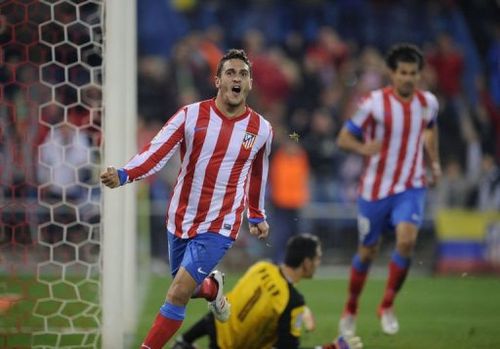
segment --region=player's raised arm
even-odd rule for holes
[[[116,169],[113,167],[108,167],[106,171],[101,174],[101,182],[112,189],[132,181],[144,178],[160,170],[175,152],[184,137],[185,114],[185,110],[182,109],[169,119],[169,120],[150,142],[122,168]]]
[[[151,142],[144,147],[142,151],[131,159],[124,167],[128,177],[127,182],[144,178],[158,171],[162,168],[175,152],[184,137],[185,129],[186,113],[186,109],[181,109],[169,119],[169,120],[151,141]]]

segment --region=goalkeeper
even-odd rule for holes
[[[313,330],[315,326],[312,314],[306,306],[304,298],[297,290],[294,285],[304,278],[311,278],[320,264],[322,252],[318,237],[308,234],[301,234],[293,237],[288,241],[285,254],[284,264],[278,265],[264,261],[258,262],[251,266],[227,296],[232,306],[232,310],[229,320],[223,323],[215,319],[212,313],[207,314],[177,339],[172,349],[195,349],[194,341],[203,336],[209,335],[209,349],[272,349],[294,349],[299,348],[300,335],[303,327],[307,330]],[[357,337],[347,341],[341,338],[323,347],[330,349],[358,349],[363,347]]]

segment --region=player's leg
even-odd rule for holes
[[[393,304],[396,296],[405,281],[410,267],[412,254],[415,246],[419,228],[422,222],[424,210],[425,189],[412,189],[397,195],[394,208],[391,219],[396,228],[396,246],[389,263],[389,269],[387,282],[383,298],[378,309],[378,314],[381,319],[381,325],[384,332],[388,334],[394,334],[398,332],[399,328],[399,324],[393,310]]]
[[[215,321],[212,313],[208,313],[190,328],[179,337],[176,339],[175,344],[171,349],[195,349],[197,348],[193,343],[198,339],[204,336],[209,336],[210,340],[210,348],[217,348]]]
[[[356,326],[356,316],[358,309],[359,298],[364,287],[371,264],[377,253],[380,236],[383,230],[390,207],[389,202],[384,199],[371,202],[359,198],[358,203],[358,222],[359,246],[356,254],[353,258],[350,273],[348,292],[348,298],[341,318],[339,324],[339,332],[345,336],[351,336],[355,334]]]
[[[223,293],[224,275],[219,271],[213,270],[228,250],[232,245],[234,241],[228,237],[218,234],[207,232],[196,236],[190,243],[189,254],[186,254],[183,264],[195,279],[198,285],[192,294],[192,298],[205,298],[209,303],[209,309],[219,321],[224,322],[228,320],[230,313],[230,305]]]
[[[161,348],[175,333],[181,325],[184,319],[186,306],[192,296],[197,288],[222,258],[228,249],[232,246],[233,240],[218,234],[208,233],[200,234],[191,239],[180,239],[169,233],[169,257],[171,265],[171,269],[174,279],[168,291],[165,304],[160,308],[160,312],[157,317],[154,324],[144,342],[143,347],[152,349],[157,348]],[[227,305],[227,314],[229,317],[229,305]],[[217,286],[222,290],[222,283]]]
[[[185,307],[190,298],[191,294],[196,287],[196,282],[188,272],[181,265],[189,240],[177,238],[175,235],[168,233],[168,249],[171,271],[174,278],[167,292],[166,301],[161,307],[141,347],[153,349],[158,348],[162,348],[165,344],[175,333],[180,328],[185,316]]]

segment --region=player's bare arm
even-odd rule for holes
[[[344,127],[340,132],[337,141],[337,145],[341,148],[345,150],[354,152],[364,156],[370,156],[376,154],[380,151],[381,147],[381,143],[379,141],[371,140],[364,142],[359,140],[348,130]]]
[[[100,174],[101,183],[110,188],[115,188],[121,185],[120,184],[118,173],[116,168],[110,166],[104,171]]]
[[[268,237],[269,233],[269,226],[267,222],[263,221],[257,224],[250,224],[249,229],[250,234],[255,236],[260,240],[266,239]]]
[[[435,126],[431,128],[424,131],[424,148],[428,157],[430,163],[431,175],[432,176],[429,181],[429,186],[434,186],[438,183],[442,173],[439,156],[438,145],[438,132],[436,124]]]

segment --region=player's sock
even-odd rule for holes
[[[206,277],[202,282],[200,285],[198,285],[194,292],[192,296],[192,298],[204,298],[208,301],[212,301],[216,298],[218,290],[218,285],[216,281],[211,277]]]
[[[389,273],[384,295],[380,308],[390,308],[393,304],[395,297],[397,293],[400,289],[405,280],[410,266],[411,260],[410,258],[401,256],[396,250],[392,255],[391,260],[389,264]]]
[[[177,306],[166,302],[161,308],[142,345],[141,348],[157,349],[161,349],[180,327],[184,319],[186,307],[184,306]]]
[[[351,270],[349,286],[349,297],[345,307],[345,311],[352,314],[356,314],[358,306],[358,300],[365,283],[369,270],[371,263],[367,262],[363,263],[360,258],[358,254],[356,254],[353,259],[351,267]]]

